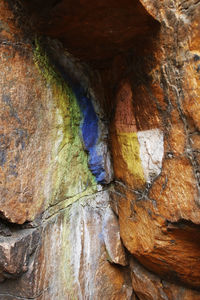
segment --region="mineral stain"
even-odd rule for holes
[[[92,173],[95,177],[97,182],[102,184],[106,182],[105,181],[106,173],[103,166],[103,159],[102,155],[99,155],[96,148],[98,141],[99,135],[99,131],[98,118],[93,106],[91,97],[87,93],[86,88],[82,87],[81,83],[71,76],[71,74],[67,74],[66,70],[61,66],[59,64],[55,64],[56,69],[60,72],[62,76],[72,90],[76,98],[81,111],[82,112],[83,120],[81,123],[81,128],[82,136],[84,144],[86,150],[89,154],[89,167]]]

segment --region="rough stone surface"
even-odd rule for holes
[[[133,65],[128,76],[121,78],[115,100],[116,109],[111,126],[111,131],[113,135],[112,142],[115,175],[118,181],[115,198],[118,203],[118,208],[121,236],[125,246],[141,263],[165,279],[181,282],[194,288],[199,288],[200,276],[198,265],[199,257],[199,210],[199,168],[197,144],[199,128],[199,115],[200,104],[198,97],[198,55],[193,53],[198,49],[199,34],[198,30],[200,9],[199,2],[191,2],[185,7],[185,2],[167,1],[157,2],[142,1],[145,7],[161,24],[160,33],[156,40],[152,41],[152,46],[143,57],[143,63],[137,63],[137,58],[132,60],[137,64],[137,70]],[[149,153],[148,148],[151,143],[156,147],[150,136],[148,141],[139,142],[144,129],[147,132],[162,132],[164,139],[164,144],[162,149],[162,142],[157,142],[157,150],[160,155],[159,171],[150,181],[147,175],[148,167],[145,163],[144,145]],[[132,87],[132,94],[127,92],[127,77]],[[118,95],[123,93],[125,99],[120,100]],[[131,104],[124,107],[120,102]],[[152,105],[150,110],[147,105],[147,101]],[[149,60],[149,50],[152,58]],[[117,110],[124,110],[121,114]],[[159,133],[156,140],[159,141]]]
[[[74,97],[68,88],[64,86],[64,82],[60,81],[53,74],[47,75],[42,77],[36,64],[41,64],[45,72],[54,72],[46,69],[46,61],[43,61],[43,56],[39,57],[39,50],[34,54],[32,49],[23,49],[21,45],[17,50],[14,45],[7,44],[1,44],[1,65],[3,69],[1,73],[1,106],[1,188],[0,210],[6,219],[19,224],[32,220],[51,204],[64,200],[84,191],[87,181],[90,186],[93,181],[93,177],[87,170],[87,158],[85,154],[80,140],[73,135],[78,129],[78,123],[81,117]],[[79,168],[79,174],[75,173],[77,178],[73,183],[70,183],[68,174],[75,171],[74,164]],[[70,112],[73,119],[74,125],[70,125]],[[82,152],[82,155],[77,158],[77,153]],[[22,48],[25,55],[21,54]],[[74,151],[71,149],[74,144]]]
[[[128,269],[124,268],[127,263],[125,251],[120,239],[118,221],[109,204],[108,188],[99,183],[109,184],[112,179],[112,169],[107,140],[108,132],[102,111],[97,101],[95,92],[90,85],[90,77],[94,76],[95,72],[90,72],[62,48],[59,42],[30,36],[25,40],[23,29],[18,31],[15,17],[17,12],[15,6],[13,14],[8,1],[0,1],[2,22],[0,52],[2,71],[0,77],[1,112],[0,121],[0,169],[1,183],[0,212],[3,220],[0,227],[0,299],[100,299],[130,299],[133,292]],[[83,106],[81,101],[87,101]]]
[[[200,134],[200,48],[200,1],[151,0],[101,1],[48,1],[0,0],[0,218],[0,300],[26,299],[51,300],[78,299],[195,300],[200,299],[200,197]]]
[[[116,253],[108,252],[107,248],[109,244],[110,235],[116,235],[115,227],[108,232],[107,227],[110,224],[116,224],[115,217],[109,205],[109,197],[107,192],[99,192],[92,196],[88,196],[66,208],[62,212],[44,220],[41,226],[40,241],[34,240],[34,246],[38,250],[32,249],[34,256],[29,262],[20,277],[15,280],[10,279],[0,284],[0,298],[7,294],[13,295],[13,299],[19,297],[25,299],[29,298],[50,299],[108,299],[131,299],[132,290],[130,281],[127,282],[126,270],[121,269],[110,263],[110,257],[118,263],[124,264],[125,259],[121,249],[120,240],[117,241],[119,250]],[[15,258],[17,262],[16,268],[22,264],[20,260],[21,249],[13,249],[17,255]],[[26,244],[22,240],[20,245],[26,252],[30,251]],[[26,232],[31,232],[27,239],[33,236],[34,229],[26,229]],[[14,262],[9,261],[9,268],[13,267]],[[108,251],[112,248],[113,240]],[[118,260],[121,254],[121,261]]]
[[[129,50],[130,46],[137,40],[137,44],[141,42],[141,34],[147,43],[149,36],[144,34],[152,29],[152,23],[156,23],[149,15],[139,1],[135,0],[120,0],[117,2],[113,0],[92,2],[90,1],[75,2],[71,0],[53,1],[46,0],[41,2],[36,0],[28,1],[22,1],[30,12],[31,19],[33,24],[42,33],[50,36],[54,38],[59,38],[69,51],[81,59],[99,66],[105,65],[117,54]]]
[[[0,237],[0,269],[1,271],[0,276],[0,280],[3,281],[6,279],[15,278],[19,277],[28,270],[28,266],[31,258],[30,259],[31,255],[35,252],[37,245],[39,241],[39,232],[37,229],[31,230],[21,230],[15,231],[7,229],[5,225],[6,231],[3,238],[3,236]],[[9,234],[8,231],[9,230]]]
[[[137,261],[132,259],[130,263],[131,269],[132,283],[133,287],[138,299],[143,300],[173,300],[182,299],[184,300],[188,299],[200,300],[199,292],[182,287],[165,281],[153,274],[140,265]]]

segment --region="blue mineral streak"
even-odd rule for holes
[[[98,183],[105,183],[105,179],[106,173],[103,166],[103,157],[97,153],[96,146],[98,141],[99,133],[98,122],[98,118],[94,109],[91,98],[88,96],[86,91],[77,80],[71,78],[61,66],[56,66],[61,73],[64,78],[71,88],[76,97],[79,106],[83,116],[83,120],[81,126],[82,136],[85,148],[89,154],[89,167],[92,173],[95,177]]]

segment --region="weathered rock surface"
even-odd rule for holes
[[[1,186],[0,209],[3,222],[0,228],[0,282],[0,299],[100,299],[130,299],[133,292],[128,270],[123,267],[127,264],[126,254],[120,239],[118,220],[109,205],[109,193],[101,184],[109,184],[112,179],[112,168],[107,143],[108,131],[106,127],[103,114],[96,99],[95,93],[90,85],[90,75],[85,75],[84,67],[62,49],[59,43],[46,39],[35,39],[32,46],[34,36],[25,40],[23,30],[18,33],[16,23],[7,1],[1,1],[2,25],[0,50],[2,71],[0,81],[1,105],[1,149]]]
[[[32,249],[34,255],[29,261],[20,277],[16,280],[10,279],[0,284],[0,297],[4,297],[8,294],[14,297],[10,299],[20,298],[27,299],[31,298],[38,299],[71,299],[75,298],[80,299],[131,299],[132,291],[131,282],[126,280],[127,276],[127,271],[119,268],[109,262],[111,258],[115,262],[124,265],[125,258],[121,243],[119,236],[119,230],[110,228],[110,224],[115,224],[115,217],[109,205],[109,197],[108,193],[103,191],[91,196],[85,197],[51,218],[43,219],[43,223],[40,227],[40,240],[34,240],[34,246],[38,250]],[[33,238],[35,229],[25,229],[29,234],[24,243],[20,240],[22,249],[26,249],[26,252],[31,251],[27,247],[28,238]],[[20,258],[23,254],[19,247],[13,243],[15,247],[12,251],[15,251],[16,267],[21,264]],[[109,242],[113,235],[118,235],[115,239],[118,249],[111,249],[115,245]],[[13,268],[13,262],[9,260],[8,266]]]
[[[137,65],[137,74],[134,65],[127,76],[121,79],[116,96],[116,104],[115,115],[111,126],[113,155],[115,175],[117,179],[116,199],[118,207],[121,237],[127,249],[143,264],[149,269],[155,272],[165,279],[177,281],[198,289],[200,285],[199,252],[199,219],[200,215],[199,202],[199,165],[197,157],[197,141],[199,134],[198,116],[200,107],[198,91],[198,67],[196,66],[198,59],[195,55],[198,46],[199,33],[196,29],[199,25],[200,4],[191,2],[186,9],[183,3],[178,5],[173,1],[154,2],[148,5],[148,1],[143,2],[154,17],[161,22],[161,29],[156,41],[152,41],[152,46],[143,57],[143,63],[139,65],[133,60]],[[147,56],[151,52],[151,59]]]
[[[153,30],[155,21],[146,11],[139,1],[135,0],[118,0],[117,2],[113,0],[91,2],[93,1],[74,1],[70,0],[52,1],[42,1],[33,0],[28,2],[23,0],[22,1],[28,8],[34,28],[37,27],[41,33],[55,38],[59,38],[67,49],[76,56],[88,62],[90,62],[101,67],[111,60],[115,56],[119,53],[129,50],[135,42],[140,43],[142,34],[142,40],[148,41],[149,37],[148,33]]]
[[[38,242],[39,244],[39,239],[40,235],[38,229],[22,230],[14,231],[10,229],[8,234],[8,228],[4,227],[7,229],[6,234],[4,228],[4,237],[0,237],[0,276],[0,280],[3,281],[6,279],[15,278],[19,277],[28,270],[29,263],[31,255],[35,252]]]
[[[200,197],[199,167],[200,155],[200,92],[199,88],[200,56],[200,2],[195,0],[188,1],[158,0],[124,1],[58,1],[19,1],[1,0],[0,5],[0,215],[0,300],[26,299],[55,300],[88,299],[195,300],[200,299]],[[109,147],[112,153],[112,164],[110,158]]]
[[[132,284],[135,292],[138,298],[142,300],[167,300],[165,299],[174,300],[181,299],[185,300],[188,299],[192,299],[196,300],[200,299],[199,292],[182,287],[165,281],[160,279],[160,278],[148,271],[143,267],[136,261],[132,260],[130,264],[131,268]]]

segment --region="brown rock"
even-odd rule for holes
[[[175,217],[175,211],[177,216],[181,211],[181,204],[176,208],[176,204],[179,200],[175,200],[171,214],[167,215],[170,211],[167,203],[161,209],[161,201],[155,201],[156,197],[153,198],[148,196],[148,192],[142,191],[140,193],[126,190],[126,186],[119,186],[117,189],[117,196],[120,227],[120,233],[123,241],[128,250],[137,257],[145,265],[151,270],[156,272],[165,278],[179,280],[198,288],[199,284],[200,272],[197,262],[199,261],[199,226],[184,218],[184,214],[177,219]],[[182,207],[183,213],[191,213],[185,207],[189,208],[189,203]],[[194,212],[190,219],[195,218]],[[160,197],[165,197],[159,192]],[[175,199],[175,195],[172,200]]]
[[[12,34],[7,40],[0,43],[0,60],[2,70],[0,76],[0,173],[0,211],[4,218],[11,222],[21,224],[27,221],[32,221],[51,205],[64,200],[84,191],[86,186],[93,186],[93,177],[87,166],[87,156],[85,152],[79,135],[75,138],[74,132],[79,131],[80,113],[75,98],[61,77],[56,73],[46,57],[42,46],[38,44],[34,49],[29,41],[19,41],[14,29],[19,27],[13,22],[9,28]],[[4,9],[2,15],[2,22],[10,22],[10,10]],[[7,1],[2,1],[1,6],[7,7]],[[0,34],[0,38],[4,40],[4,30]],[[75,172],[78,165],[79,173]],[[73,173],[76,178],[72,181]]]
[[[111,0],[102,2],[94,3],[86,1],[75,4],[75,2],[62,0],[57,3],[53,3],[45,0],[41,3],[34,0],[30,2],[22,1],[29,7],[31,17],[34,21],[35,27],[38,27],[39,31],[54,38],[59,38],[68,49],[76,56],[86,61],[90,61],[101,67],[108,62],[117,54],[128,50],[133,39],[142,35],[147,43],[149,36],[144,33],[151,30],[155,22],[148,14],[139,1],[135,1],[126,0],[125,2],[121,0],[117,2]]]
[[[115,214],[108,208],[105,212],[103,229],[103,233],[105,245],[108,256],[108,260],[112,263],[119,264],[123,266],[129,265],[128,264],[124,248],[123,246],[120,238],[119,225],[118,220]]]
[[[84,299],[131,299],[132,289],[128,270],[109,262],[108,253],[107,249],[111,250],[111,257],[119,263],[124,263],[124,258],[120,251],[122,247],[117,235],[116,250],[114,247],[114,241],[107,238],[106,226],[111,226],[114,230],[117,225],[115,217],[109,206],[109,198],[107,192],[102,192],[95,195],[84,198],[78,203],[74,203],[71,207],[65,209],[61,212],[44,221],[40,228],[40,242],[34,240],[34,251],[29,261],[26,259],[29,254],[22,256],[26,263],[26,273],[21,272],[16,280],[10,279],[0,283],[0,297],[4,297],[9,299],[9,294],[14,296],[10,299],[21,298],[29,298],[49,300],[50,299],[71,299],[75,298]],[[22,268],[21,254],[23,254],[20,247],[25,251],[29,253],[32,246],[27,247],[28,239],[16,249],[19,255],[15,257],[15,261],[10,261],[10,265],[14,270],[13,262]],[[116,239],[115,232],[111,231],[109,235]],[[35,229],[26,229],[25,232],[35,232]],[[120,254],[121,260],[116,256]],[[19,233],[23,235],[23,229]],[[24,241],[22,237],[20,242]],[[31,235],[27,237],[31,239]]]
[[[1,25],[0,36],[0,192],[0,212],[4,221],[21,224],[26,227],[0,226],[0,253],[0,297],[7,299],[25,298],[46,299],[138,299],[179,299],[187,300],[200,299],[199,293],[186,287],[200,289],[200,259],[199,230],[200,222],[199,193],[199,139],[200,117],[199,85],[200,59],[199,45],[200,39],[199,29],[200,2],[195,0],[184,1],[130,0],[90,2],[58,1],[13,1],[2,0],[0,4]],[[107,121],[110,125],[110,140],[116,182],[110,200],[107,191],[109,187],[96,185],[87,163],[89,159],[83,145],[79,129],[81,117],[74,98],[66,86],[66,72],[58,75],[38,39],[33,47],[32,38],[34,32],[58,39],[75,55],[99,69],[90,75],[83,77],[78,61],[68,60],[67,64],[63,63],[65,54],[56,41],[51,56],[53,63],[61,65],[61,71],[72,68],[79,75],[75,78],[84,85],[85,95],[101,91],[101,96],[92,98],[99,99],[105,113],[97,112],[99,124],[106,117],[106,122],[100,124],[105,133],[100,135],[101,142],[107,143]],[[124,246],[130,253],[132,287]],[[101,155],[107,158],[107,146],[97,148]],[[52,41],[47,38],[43,44],[50,49]],[[87,84],[92,76],[94,90]],[[142,265],[132,259],[134,255]],[[112,168],[107,162],[106,169]],[[106,183],[110,183],[110,174]],[[110,208],[110,202],[116,214]]]
[[[19,277],[28,270],[28,267],[30,262],[30,258],[34,253],[39,244],[39,231],[36,229],[30,229],[26,230],[9,231],[9,237],[0,237],[0,277],[2,282],[6,279],[14,279]]]
[[[199,292],[182,287],[175,284],[172,284],[161,279],[152,273],[147,270],[136,261],[132,259],[130,265],[131,265],[132,283],[135,292],[138,298],[142,300],[176,300],[181,297],[181,299],[186,300],[192,299],[196,300],[200,300],[200,294]]]
[[[193,56],[189,53],[188,42],[189,38],[185,33],[190,30],[189,23],[195,24],[190,27],[198,28],[199,4],[196,4],[198,9],[194,10],[194,2],[188,3],[188,11],[185,10],[183,3],[178,6],[170,1],[156,2],[143,1],[143,3],[155,18],[162,21],[160,35],[157,37],[163,53],[159,57],[158,43],[155,48],[152,41],[151,53],[155,66],[150,63],[148,57],[144,55],[144,61],[139,68],[140,72],[130,71],[129,78],[135,78],[132,87],[132,94],[136,96],[134,112],[137,127],[132,133],[137,130],[138,142],[140,130],[152,130],[155,126],[164,132],[164,153],[161,174],[145,184],[136,186],[135,181],[136,176],[131,177],[131,170],[139,168],[132,157],[132,169],[127,165],[134,150],[128,151],[128,140],[121,140],[117,145],[115,135],[112,143],[115,173],[118,180],[123,181],[117,186],[116,195],[116,201],[118,201],[118,208],[121,237],[126,248],[139,259],[141,263],[157,273],[163,278],[171,280],[178,280],[198,289],[200,276],[198,267],[199,255],[199,245],[197,236],[199,229],[199,177],[197,152],[193,147],[196,142],[192,142],[190,135],[198,131],[199,109],[197,76],[195,67],[186,59]],[[123,156],[121,149],[127,149],[127,163],[122,166],[120,162]],[[189,31],[191,36],[198,41],[198,32]],[[198,56],[193,60],[194,64],[198,63]],[[140,151],[141,165],[144,158]],[[147,98],[151,107],[146,109],[147,103]],[[137,102],[137,96],[143,99]],[[144,85],[139,85],[140,81]],[[191,239],[192,234],[195,238]]]

